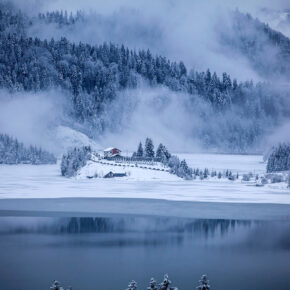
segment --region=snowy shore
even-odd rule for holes
[[[290,212],[290,192],[285,183],[269,184],[262,187],[257,187],[250,183],[246,184],[240,180],[232,181],[225,178],[221,179],[213,178],[205,180],[186,180],[173,176],[166,172],[140,175],[136,178],[120,178],[106,179],[102,178],[92,179],[65,178],[60,175],[59,165],[41,165],[37,166],[25,165],[10,166],[6,165],[0,165],[0,209],[2,213],[6,211],[27,212],[62,212],[62,207],[65,212],[77,213],[144,214],[148,214],[213,218],[235,218],[267,218],[268,215],[274,217],[289,218]],[[251,171],[260,174],[265,171],[265,165],[262,161],[262,156],[228,155],[202,154],[184,154],[180,157],[187,159],[190,166],[218,170],[225,168],[241,174]]]

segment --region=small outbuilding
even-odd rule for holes
[[[128,174],[124,173],[114,173],[111,171],[105,175],[104,174],[104,178],[108,178],[119,177],[124,177]]]
[[[111,157],[120,156],[121,152],[121,150],[117,148],[113,147],[110,147],[104,150],[104,157]]]

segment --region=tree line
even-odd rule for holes
[[[27,147],[16,139],[6,134],[0,134],[0,164],[53,164],[57,162],[56,157],[52,154],[38,147],[32,145]]]

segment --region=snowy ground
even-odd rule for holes
[[[240,180],[232,181],[225,179],[212,178],[208,180],[197,180],[186,181],[166,172],[139,169],[138,174],[133,178],[117,178],[109,179],[97,178],[89,179],[65,178],[60,176],[59,165],[41,165],[37,166],[25,165],[10,166],[6,165],[0,165],[0,198],[58,198],[62,197],[67,198],[71,197],[108,198],[138,198],[161,199],[179,201],[214,202],[239,203],[263,203],[290,204],[290,192],[285,183],[271,184],[261,187],[257,187],[250,183],[248,184],[242,183]],[[194,167],[214,169],[218,170],[227,168],[240,173],[252,171],[262,173],[266,165],[262,163],[262,156],[234,155],[227,155],[187,154],[180,156],[187,159],[190,166]]]
[[[93,156],[91,160],[87,162],[86,166],[80,169],[76,176],[76,179],[85,179],[89,177],[98,177],[102,178],[109,172],[125,174],[127,175],[120,180],[143,181],[159,180],[162,181],[176,181],[181,179],[175,175],[169,173],[169,168],[165,167],[159,162],[149,163],[140,163],[136,164],[135,162],[121,162],[123,163],[102,159],[100,160]]]

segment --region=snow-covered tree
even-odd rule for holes
[[[55,290],[64,290],[62,286],[61,288],[59,281],[55,280],[54,279],[52,286],[51,285],[50,289]]]
[[[136,290],[137,288],[137,284],[133,279],[131,282],[130,281],[126,290]]]
[[[80,168],[84,166],[89,159],[91,155],[91,150],[90,146],[84,146],[79,148],[75,148],[71,150],[66,154],[63,155],[61,162],[61,172],[62,176],[70,177],[75,175]]]
[[[206,275],[202,275],[201,279],[199,281],[200,285],[197,287],[196,288],[196,289],[201,290],[210,290],[209,280],[208,280]]]
[[[160,143],[156,151],[156,158],[160,158],[164,164],[165,163],[170,159],[171,155],[165,146],[161,143]]]
[[[149,283],[149,287],[147,287],[147,290],[157,290],[158,288],[157,287],[157,283],[154,278],[151,278]]]
[[[164,278],[162,283],[160,283],[159,288],[161,290],[166,290],[170,289],[171,281],[170,281],[167,273],[166,275],[165,273]]]
[[[154,147],[153,142],[151,138],[146,138],[145,145],[145,157],[150,158],[154,158]]]
[[[189,168],[185,160],[182,160],[180,163],[179,168],[178,166],[177,174],[178,176],[183,178],[186,179],[192,179],[192,169]]]
[[[173,156],[172,155],[168,161],[168,165],[170,168],[170,172],[174,174],[177,174],[179,166],[180,166],[180,161],[178,157],[174,155]]]

